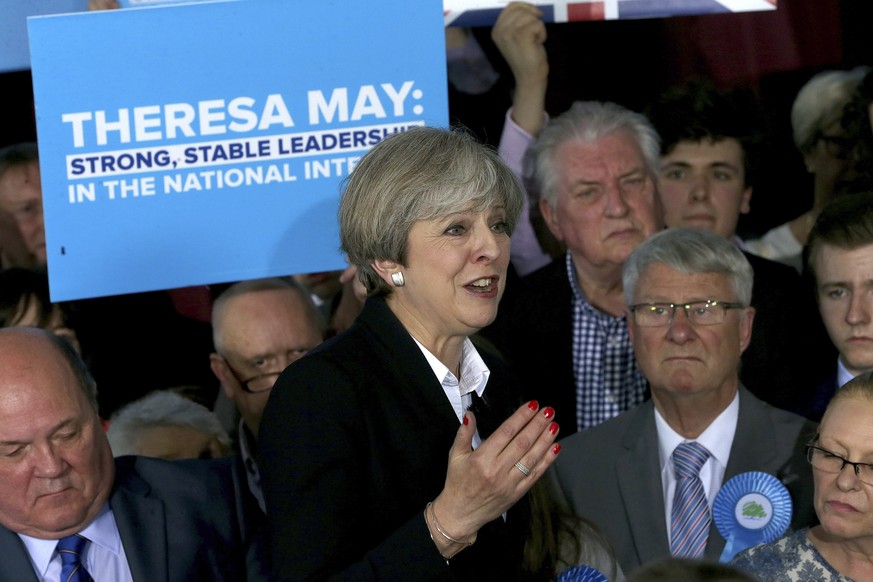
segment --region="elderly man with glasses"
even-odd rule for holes
[[[260,484],[260,475],[256,461],[258,432],[263,411],[274,383],[284,369],[323,341],[325,326],[316,307],[305,290],[291,279],[271,278],[240,282],[229,287],[217,297],[212,310],[213,342],[216,351],[210,356],[212,371],[222,384],[222,395],[233,402],[240,416],[237,440],[248,477],[249,487],[263,511],[265,507]]]
[[[622,270],[629,332],[639,366],[650,383],[652,399],[590,430],[565,438],[561,456],[553,467],[560,489],[573,511],[599,524],[614,548],[623,571],[631,572],[642,564],[665,556],[719,560],[726,543],[712,520],[712,504],[722,484],[741,472],[758,471],[774,475],[787,486],[794,504],[793,525],[799,527],[813,522],[811,471],[804,457],[804,446],[815,430],[809,421],[760,401],[741,385],[738,374],[740,358],[750,340],[755,309],[749,307],[753,275],[749,263],[738,248],[719,235],[705,231],[675,228],[654,235],[632,252]]]

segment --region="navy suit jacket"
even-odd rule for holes
[[[382,298],[369,298],[354,325],[285,369],[271,393],[259,432],[260,465],[273,545],[274,578],[279,579],[332,579],[345,580],[514,579],[518,577],[527,503],[524,499],[509,511],[506,523],[500,518],[480,529],[475,545],[462,551],[447,565],[432,541],[423,517],[424,508],[444,487],[449,453],[460,423],[424,355]],[[476,415],[482,439],[521,404],[502,366],[480,350],[491,372],[484,394],[489,410],[487,415]]]
[[[166,461],[143,457],[116,457],[116,475],[112,493],[109,500],[133,578],[137,582],[189,582],[193,580],[225,581],[229,582],[265,580],[265,574],[257,563],[260,547],[265,541],[257,525],[257,505],[252,509],[245,500],[245,482],[240,482],[231,458],[212,461]],[[38,582],[25,546],[16,533],[0,526],[0,581]]]
[[[552,468],[563,496],[573,511],[598,525],[612,544],[622,569],[629,573],[644,563],[670,556],[653,402],[651,400],[606,422],[564,440],[562,451]],[[811,469],[805,458],[805,446],[814,434],[815,424],[797,415],[769,406],[741,387],[737,425],[723,482],[747,471],[762,471],[776,476],[787,488],[794,504],[792,527],[796,529],[816,523]],[[713,521],[704,558],[718,561],[726,544]]]

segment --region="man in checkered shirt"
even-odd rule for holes
[[[504,10],[493,31],[494,40],[509,63],[517,80],[514,104],[508,115],[500,146],[501,156],[520,178],[524,158],[533,160],[533,189],[537,191],[539,209],[551,234],[566,247],[566,253],[508,287],[495,323],[483,332],[499,349],[522,381],[526,396],[553,406],[563,418],[562,436],[594,426],[644,401],[648,396],[647,382],[637,367],[627,330],[621,277],[623,263],[634,248],[663,227],[662,212],[655,186],[660,154],[658,134],[644,116],[613,103],[576,102],[569,111],[546,123],[543,105],[548,65],[542,44],[546,35],[536,7],[514,3]]]

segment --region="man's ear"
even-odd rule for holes
[[[751,338],[755,313],[755,308],[751,307],[748,307],[743,310],[742,318],[740,324],[740,352],[741,354],[746,350],[751,340]]]
[[[232,386],[237,382],[229,370],[226,360],[220,355],[216,353],[210,353],[210,367],[216,377],[219,381],[222,389],[228,398],[233,399],[235,395]]]
[[[748,214],[751,210],[750,206],[750,202],[752,197],[753,191],[753,187],[749,186],[743,192],[741,199],[740,209],[740,214]]]
[[[563,235],[557,220],[557,214],[551,203],[544,199],[540,199],[539,204],[539,208],[545,223],[552,234],[558,241],[563,241]]]
[[[815,158],[811,151],[803,155],[804,164],[807,172],[812,174],[816,173],[817,168]]]

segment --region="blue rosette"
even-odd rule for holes
[[[762,472],[747,472],[735,476],[722,486],[715,499],[713,507],[713,518],[718,530],[727,542],[720,559],[723,563],[729,562],[738,552],[749,547],[774,541],[784,535],[790,523],[793,509],[792,502],[787,489],[775,476]]]
[[[580,565],[576,565],[565,570],[557,577],[557,582],[609,582],[605,575],[598,570],[590,566]]]

